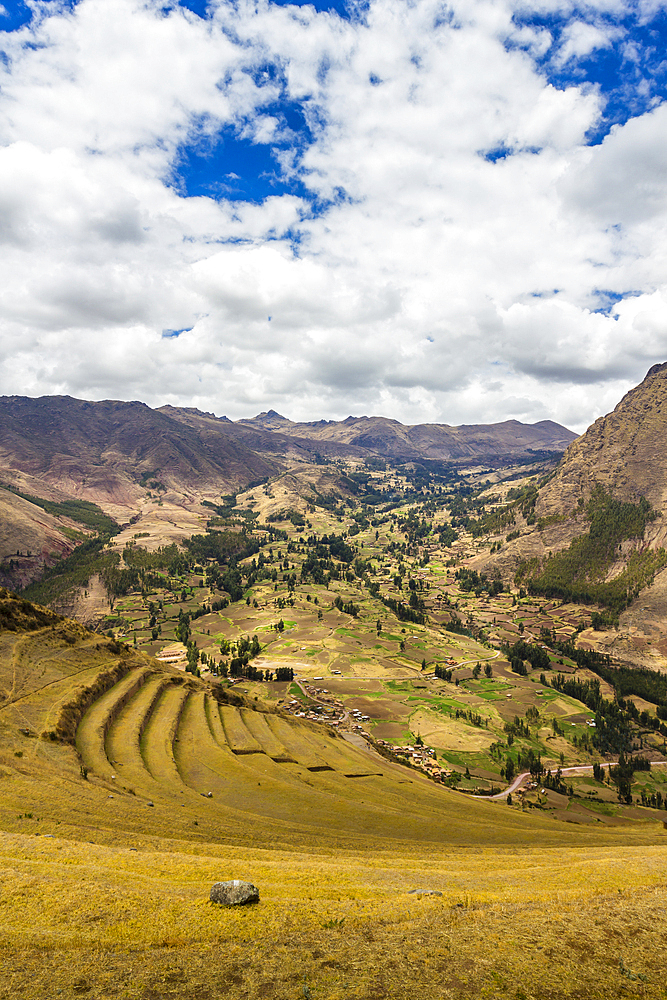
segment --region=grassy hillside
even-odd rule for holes
[[[662,996],[665,830],[655,819],[614,825],[557,823],[541,814],[511,810],[502,802],[480,801],[437,786],[417,773],[371,756],[318,724],[288,717],[267,705],[228,693],[4,593],[0,594],[5,620],[19,626],[0,632],[0,818],[3,877],[0,904],[4,974],[0,996],[181,997],[373,998],[513,996],[599,996],[639,990],[643,996]],[[246,877],[260,887],[261,902],[250,910],[225,910],[207,902],[213,881]]]

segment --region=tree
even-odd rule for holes
[[[631,788],[634,769],[632,761],[627,761],[623,753],[621,751],[617,766],[608,768],[611,779],[617,787],[618,795],[619,800],[631,805],[632,799]]]
[[[508,783],[511,783],[515,774],[515,765],[513,760],[509,755],[506,759],[505,770],[505,776]]]
[[[486,663],[484,670],[486,678],[491,678],[493,674],[493,672],[492,667],[490,663]]]
[[[422,661],[421,666],[421,670],[424,671],[426,670],[426,666],[427,666],[425,658]]]
[[[481,672],[481,665],[478,661],[473,669],[473,675],[474,679],[478,679]]]

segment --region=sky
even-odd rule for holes
[[[237,420],[272,408],[297,421],[378,414],[409,422],[479,423],[552,419],[581,432],[667,355],[667,0],[319,0],[312,4],[239,0],[0,0],[0,395],[58,395],[192,406]]]

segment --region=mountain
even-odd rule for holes
[[[587,500],[595,483],[600,483],[621,499],[635,502],[643,495],[659,510],[667,503],[667,363],[653,366],[640,384],[628,392],[611,413],[597,419],[589,429],[569,447],[555,476],[540,492],[536,510],[542,516],[573,511],[581,499]]]
[[[241,447],[273,459],[282,464],[283,460],[314,461],[318,455],[330,458],[362,458],[369,454],[365,449],[334,441],[321,442],[303,435],[283,433],[280,424],[275,422],[270,415],[279,416],[272,411],[266,415],[269,419],[266,424],[260,417],[236,422],[191,408],[182,408],[166,405],[157,410],[193,430],[203,442],[216,442],[221,434]],[[280,420],[289,426],[290,422],[281,416]]]
[[[459,463],[472,460],[486,464],[502,463],[513,459],[529,457],[532,451],[562,451],[577,437],[573,432],[551,421],[542,421],[531,425],[512,420],[486,425],[463,425],[429,424],[405,425],[396,420],[383,417],[349,417],[342,421],[293,422],[272,410],[248,420],[238,421],[241,425],[278,433],[282,436],[323,445],[338,444],[386,458],[406,460],[433,460]]]
[[[174,490],[188,495],[193,489],[220,494],[276,472],[276,464],[225,433],[226,420],[216,420],[216,434],[201,434],[199,428],[140,402],[105,401],[91,402],[65,396],[33,398],[0,396],[0,474],[14,486],[50,498],[77,497],[101,504],[105,509],[120,515],[137,504],[147,482],[154,480],[160,491]]]

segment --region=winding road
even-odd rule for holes
[[[518,789],[524,780],[531,776],[530,772],[521,772],[505,790],[492,796],[487,797],[494,800],[502,799],[506,799],[508,795]],[[573,774],[581,774],[593,771],[593,765],[579,765],[560,769],[562,775]],[[608,768],[617,763],[615,760],[610,762],[604,762],[599,765],[603,768]],[[667,761],[653,761],[650,766],[665,765]]]

